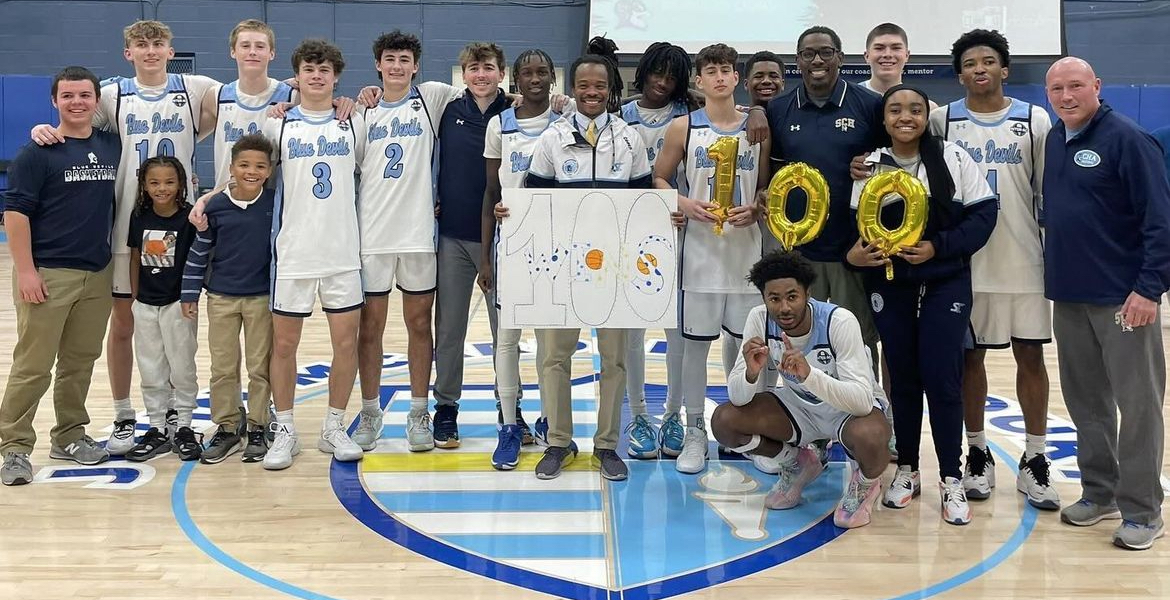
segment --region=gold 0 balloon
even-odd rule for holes
[[[859,233],[863,240],[877,247],[885,257],[892,256],[902,249],[914,246],[919,242],[923,234],[928,214],[928,203],[926,189],[920,180],[902,169],[884,172],[871,177],[864,187],[859,199],[857,216]],[[890,230],[880,222],[881,201],[889,194],[895,194],[904,199],[905,208],[902,223],[896,229]],[[893,264],[886,264],[886,280],[893,280]]]
[[[768,228],[786,251],[790,251],[795,247],[809,242],[816,238],[824,227],[829,212],[829,189],[826,180],[818,170],[806,163],[795,163],[783,167],[773,176],[768,189]],[[794,223],[787,218],[786,209],[788,194],[795,188],[803,189],[807,197],[805,213],[802,219]]]
[[[716,220],[714,227],[715,235],[723,235],[723,224],[727,220],[729,212],[734,207],[734,198],[736,174],[736,164],[739,142],[738,137],[728,136],[723,136],[707,148],[707,157],[715,163],[714,187],[710,201],[717,206],[710,211]]]

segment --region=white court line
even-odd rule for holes
[[[608,586],[607,565],[605,559],[514,559],[506,561],[501,561],[519,568],[560,578],[600,587]]]

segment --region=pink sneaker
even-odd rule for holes
[[[854,469],[845,494],[834,513],[834,524],[838,527],[848,529],[860,527],[869,524],[871,520],[871,514],[882,493],[880,481],[875,481],[866,489],[862,489],[860,469]]]
[[[818,477],[824,468],[815,452],[807,448],[801,448],[795,459],[781,463],[778,480],[765,498],[765,506],[770,509],[781,510],[787,509],[797,506],[800,502],[803,487]]]

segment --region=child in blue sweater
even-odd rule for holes
[[[218,463],[243,449],[242,462],[260,462],[268,451],[265,436],[270,398],[269,365],[272,342],[272,319],[269,306],[271,249],[270,238],[274,206],[274,191],[263,187],[270,174],[273,146],[262,134],[242,136],[233,147],[230,168],[233,183],[207,201],[204,211],[208,224],[207,229],[198,233],[190,252],[183,277],[182,303],[185,314],[195,315],[202,287],[207,289],[208,339],[211,361],[210,400],[213,420],[219,427],[202,456],[202,463]],[[239,405],[241,396],[239,336],[242,327],[244,334],[244,359],[249,375],[247,402],[246,428]]]

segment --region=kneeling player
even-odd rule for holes
[[[712,416],[712,428],[716,439],[736,452],[752,455],[757,462],[773,463],[780,477],[764,501],[769,509],[789,509],[799,504],[802,488],[821,473],[824,468],[812,450],[799,447],[819,438],[837,440],[859,464],[833,517],[836,525],[847,529],[869,524],[871,512],[881,494],[880,477],[890,458],[887,446],[891,431],[876,399],[870,361],[856,317],[846,309],[810,298],[809,288],[816,276],[810,262],[797,253],[776,252],[767,255],[753,266],[748,277],[763,295],[764,304],[752,310],[743,329],[745,342],[728,379],[729,404],[720,405]]]

